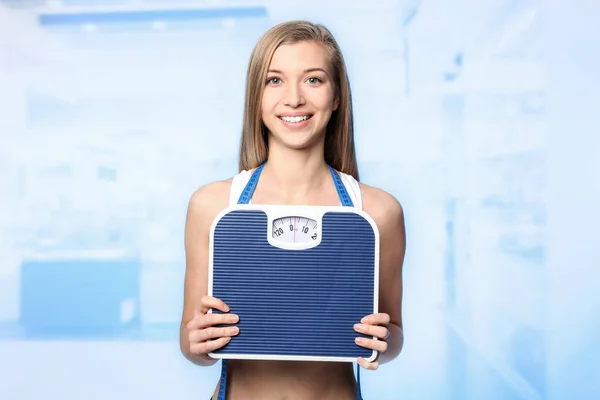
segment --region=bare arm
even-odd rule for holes
[[[387,343],[377,362],[379,364],[383,364],[393,360],[399,355],[402,350],[404,343],[402,316],[402,303],[403,291],[402,272],[406,246],[406,241],[404,215],[402,206],[393,196],[382,190],[365,185],[362,186],[364,210],[372,216],[378,227],[380,239],[379,296],[379,312],[390,315],[388,329],[390,333]],[[375,328],[378,332],[382,328]]]
[[[190,343],[190,335],[199,340],[207,340],[209,334],[207,321],[199,319],[211,307],[224,308],[222,302],[207,298],[208,288],[208,264],[209,232],[212,223],[217,214],[227,206],[230,183],[226,182],[216,182],[198,189],[192,196],[189,202],[185,228],[185,239],[186,269],[184,285],[184,301],[182,317],[180,328],[180,348],[185,357],[197,365],[206,366],[212,365],[218,361],[209,357],[204,352],[194,349],[195,343]],[[226,338],[218,338],[213,345],[223,345],[227,342]],[[204,335],[200,329],[207,331]]]
[[[402,317],[402,295],[403,291],[402,270],[405,253],[406,243],[404,216],[402,207],[395,199],[391,199],[384,220],[377,223],[381,226],[380,235],[380,311],[390,315],[390,323],[388,327],[391,335],[387,342],[389,348],[380,356],[379,363],[382,364],[391,361],[399,355],[404,345],[404,339]]]

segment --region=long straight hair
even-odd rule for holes
[[[276,49],[283,44],[291,44],[306,41],[312,41],[323,45],[327,52],[334,83],[334,89],[339,101],[338,109],[332,112],[326,131],[324,157],[326,162],[335,169],[352,176],[358,181],[359,177],[355,147],[351,90],[344,58],[337,42],[330,31],[322,25],[300,20],[281,23],[271,28],[259,39],[252,52],[247,71],[243,122],[239,158],[239,170],[249,170],[257,167],[268,159],[268,144],[267,129],[262,121],[260,109],[269,65]]]

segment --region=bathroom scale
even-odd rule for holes
[[[214,220],[210,230],[208,295],[222,299],[239,318],[239,334],[235,336],[223,347],[209,354],[212,358],[237,359],[319,361],[355,361],[359,357],[373,361],[378,352],[356,345],[354,338],[367,335],[356,332],[353,326],[366,316],[378,312],[379,244],[379,234],[374,220],[361,209],[353,207],[257,205],[238,204],[222,211]],[[208,312],[218,313],[222,311],[213,309]]]

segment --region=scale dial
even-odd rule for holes
[[[274,240],[290,243],[302,243],[313,242],[318,239],[318,225],[316,220],[310,218],[298,216],[286,216],[273,220],[272,229],[272,236]]]

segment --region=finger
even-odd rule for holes
[[[390,322],[390,318],[389,314],[385,313],[375,313],[377,314],[372,314],[367,316],[360,320],[362,324],[375,325],[388,325]]]
[[[225,313],[229,313],[230,309],[223,301],[217,298],[210,296],[206,295],[201,298],[200,314],[206,314],[210,308],[216,309]]]
[[[199,320],[198,325],[199,329],[210,327],[216,325],[220,325],[233,324],[239,322],[239,316],[236,314],[214,314],[210,313],[205,315]]]
[[[232,327],[220,328],[210,328],[202,330],[200,336],[201,341],[216,339],[223,337],[231,337],[235,336],[239,334],[239,328],[236,326]]]
[[[194,331],[189,334],[190,342],[203,342],[224,337],[230,337],[235,336],[239,334],[239,327],[226,327],[224,328],[208,328]]]
[[[386,338],[388,331],[387,327],[381,326],[377,326],[361,324],[356,324],[354,327],[355,331],[369,336],[373,336],[382,339]]]
[[[365,358],[360,357],[357,359],[357,363],[362,367],[369,370],[377,370],[379,365],[378,362],[378,361],[369,362],[364,359]]]
[[[362,337],[358,337],[355,339],[355,343],[360,346],[368,349],[375,350],[381,353],[382,353],[386,352],[388,347],[388,343],[384,341],[379,340],[367,339]]]
[[[239,316],[236,314],[216,314],[208,313],[210,314],[201,315],[188,322],[187,326],[188,330],[196,330],[205,328],[210,327],[216,325],[220,325],[233,324],[239,322]]]
[[[197,355],[203,355],[221,348],[231,341],[231,337],[227,336],[215,340],[197,343],[192,343],[190,346],[190,353]]]

